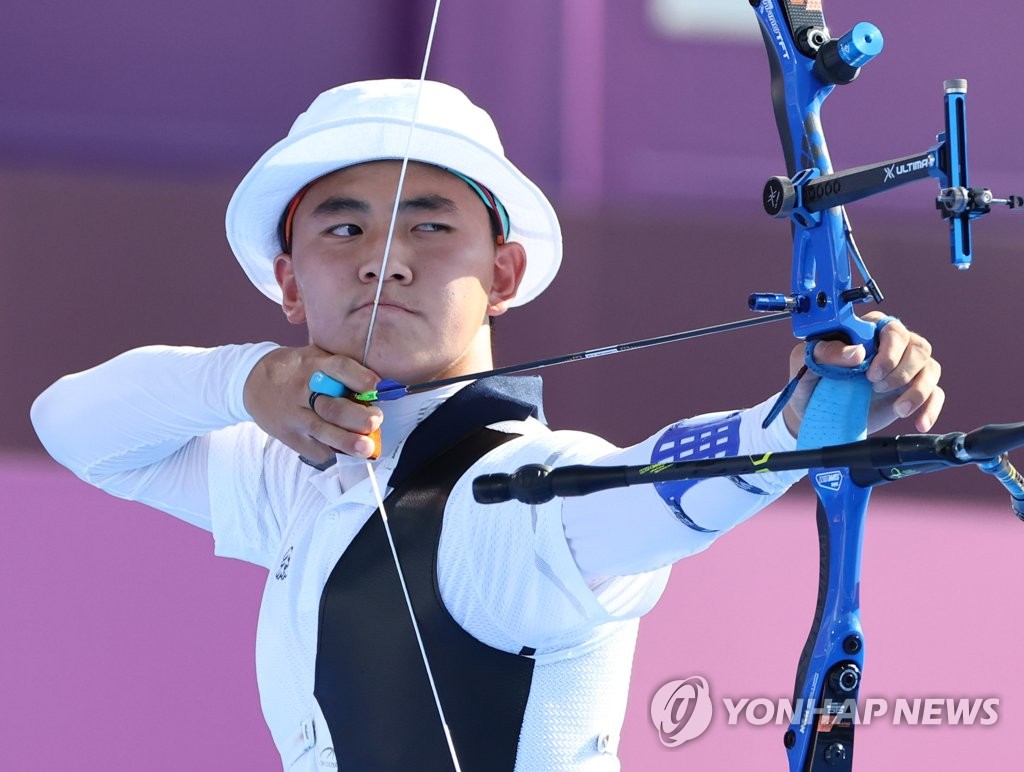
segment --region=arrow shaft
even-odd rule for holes
[[[790,312],[783,311],[735,321],[608,346],[589,349],[569,354],[500,367],[484,371],[410,385],[395,385],[373,392],[364,392],[355,398],[367,401],[378,399],[383,400],[396,399],[407,394],[412,394],[491,376],[505,375],[546,368],[571,362],[616,354],[760,325],[791,318]]]

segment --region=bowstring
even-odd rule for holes
[[[411,152],[412,140],[417,127],[420,104],[435,33],[441,0],[435,1],[424,57],[422,63],[417,93],[403,157],[385,245],[383,258],[375,292],[363,355],[363,363],[365,366],[368,357],[386,270],[392,245],[403,188]]]
[[[401,167],[372,308],[361,363],[366,366],[391,249],[407,170],[410,158],[413,138],[416,128],[429,59],[432,49],[441,0],[435,0],[426,46],[420,73],[418,87]],[[451,733],[443,709],[413,606],[390,527],[384,500],[371,461],[366,459],[366,468],[381,517],[391,554],[434,701],[455,770],[461,772]]]

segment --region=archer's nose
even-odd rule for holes
[[[394,281],[403,284],[408,284],[412,279],[412,272],[408,261],[402,253],[402,249],[393,244],[390,253],[386,256],[386,264],[381,256],[368,259],[359,269],[359,279],[365,283],[377,282],[383,268],[385,280]]]

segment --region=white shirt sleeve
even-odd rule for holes
[[[139,501],[160,509],[207,530],[211,530],[208,458],[211,433],[237,423],[251,420],[241,399],[246,378],[256,362],[277,345],[263,342],[206,349],[183,347],[151,346],[132,350],[92,369],[61,378],[35,400],[30,415],[39,438],[51,456],[82,479],[118,497]]]
[[[686,491],[680,503],[687,517],[680,519],[651,484],[617,489],[564,500],[561,517],[569,547],[582,574],[592,584],[607,585],[607,578],[642,573],[666,566],[684,557],[704,550],[718,537],[773,502],[806,473],[792,472],[750,475],[735,479],[723,477],[702,480]],[[795,450],[796,441],[787,430],[781,416],[766,429],[760,427],[775,401],[774,397],[755,407],[739,413],[738,455],[746,455]],[[631,448],[619,449],[587,462],[599,465],[641,465],[651,463],[655,448],[665,434],[663,430]],[[719,421],[729,414],[721,413],[690,418],[684,425],[698,426]],[[580,462],[559,459],[555,465]]]
[[[472,480],[479,475],[498,472],[509,473],[529,463],[558,467],[574,464],[648,465],[666,429],[630,448],[620,449],[593,435],[569,431],[548,432],[532,421],[517,426],[493,426],[525,435],[485,455],[455,486],[447,506],[439,554],[439,577],[446,606],[458,622],[490,645],[512,652],[527,644],[542,654],[589,642],[603,624],[641,616],[654,606],[664,589],[671,563],[707,548],[715,538],[765,507],[802,476],[801,472],[751,475],[738,483],[722,477],[700,481],[683,495],[683,508],[700,531],[681,521],[652,485],[644,485],[605,491],[580,497],[559,498],[534,506],[514,501],[493,505],[479,505],[472,499]],[[764,431],[760,425],[775,400],[738,414],[739,453],[746,454],[796,449],[781,418]],[[689,419],[684,425],[697,426],[719,422],[731,414],[723,413]]]
[[[544,657],[559,651],[562,657],[579,645],[591,645],[595,640],[595,630],[604,624],[639,615],[633,610],[652,606],[664,587],[667,573],[631,577],[615,589],[588,585],[572,555],[561,518],[565,499],[558,498],[536,506],[514,501],[491,505],[479,505],[472,496],[472,482],[479,475],[513,471],[528,463],[551,463],[553,458],[565,459],[565,463],[581,463],[614,450],[614,446],[593,435],[571,431],[550,432],[536,421],[492,426],[522,435],[487,453],[459,480],[448,499],[438,554],[438,577],[445,606],[460,625],[486,644],[513,653],[528,645]]]

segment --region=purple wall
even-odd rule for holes
[[[0,160],[5,164],[113,165],[190,174],[217,169],[233,181],[287,126],[317,92],[336,83],[370,77],[418,75],[431,3],[426,1],[306,2],[298,10],[280,3],[211,1],[172,4],[113,0],[100,4],[16,2],[6,17],[11,34],[0,52],[0,65],[9,76],[0,81]],[[641,0],[629,2],[527,0],[513,4],[477,0],[443,4],[429,74],[462,87],[495,115],[513,159],[557,193],[561,188],[618,204],[634,195],[756,201],[762,177],[778,171],[777,140],[771,118],[763,44],[672,39],[654,30]],[[864,18],[881,26],[887,48],[853,86],[839,90],[826,107],[826,124],[837,166],[852,166],[925,148],[941,125],[941,81],[952,76],[970,78],[971,154],[977,177],[994,186],[1019,179],[1024,163],[1017,140],[1022,111],[1019,89],[1013,89],[1018,34],[1024,11],[1011,3],[955,14],[924,0],[866,0],[855,5],[833,2],[826,7],[832,30],[838,34]],[[727,184],[705,189],[710,172]]]
[[[25,416],[32,397],[53,379],[131,346],[154,342],[212,344],[235,340],[300,338],[243,280],[222,238],[222,211],[235,183],[317,91],[343,80],[417,73],[430,4],[389,1],[373,3],[306,3],[298,13],[277,3],[105,3],[92,8],[69,3],[19,3],[12,16],[17,34],[0,50],[0,69],[17,75],[0,80],[0,217],[6,285],[0,355],[9,365],[0,379],[0,447],[38,448]],[[764,178],[781,170],[762,45],[667,39],[649,26],[643,3],[450,3],[443,7],[430,74],[461,86],[495,113],[511,157],[551,192],[565,220],[566,261],[559,279],[542,299],[502,322],[498,356],[504,363],[744,316],[748,292],[787,288],[789,255],[787,227],[760,214],[758,196]],[[1003,8],[1000,23],[979,12],[951,18],[921,1],[895,3],[858,3],[858,12],[882,26],[889,46],[856,83],[831,97],[825,118],[837,167],[884,159],[927,147],[941,124],[940,81],[949,76],[971,77],[970,111],[974,178],[1002,192],[1024,188],[1024,162],[1017,137],[1024,113],[1018,93],[1006,90],[1022,10]],[[850,208],[863,251],[890,299],[888,308],[933,337],[944,362],[950,400],[945,428],[1019,417],[1011,384],[1024,376],[1022,365],[976,343],[1012,326],[1022,219],[1002,211],[977,224],[977,266],[960,276],[946,266],[945,230],[930,209],[931,186],[920,184]],[[550,413],[558,425],[587,426],[623,442],[678,415],[749,403],[780,387],[788,341],[782,328],[551,371]],[[680,384],[679,394],[638,404],[631,416],[603,408],[615,394],[634,394],[643,378]],[[838,32],[861,18],[835,2],[829,20]]]

